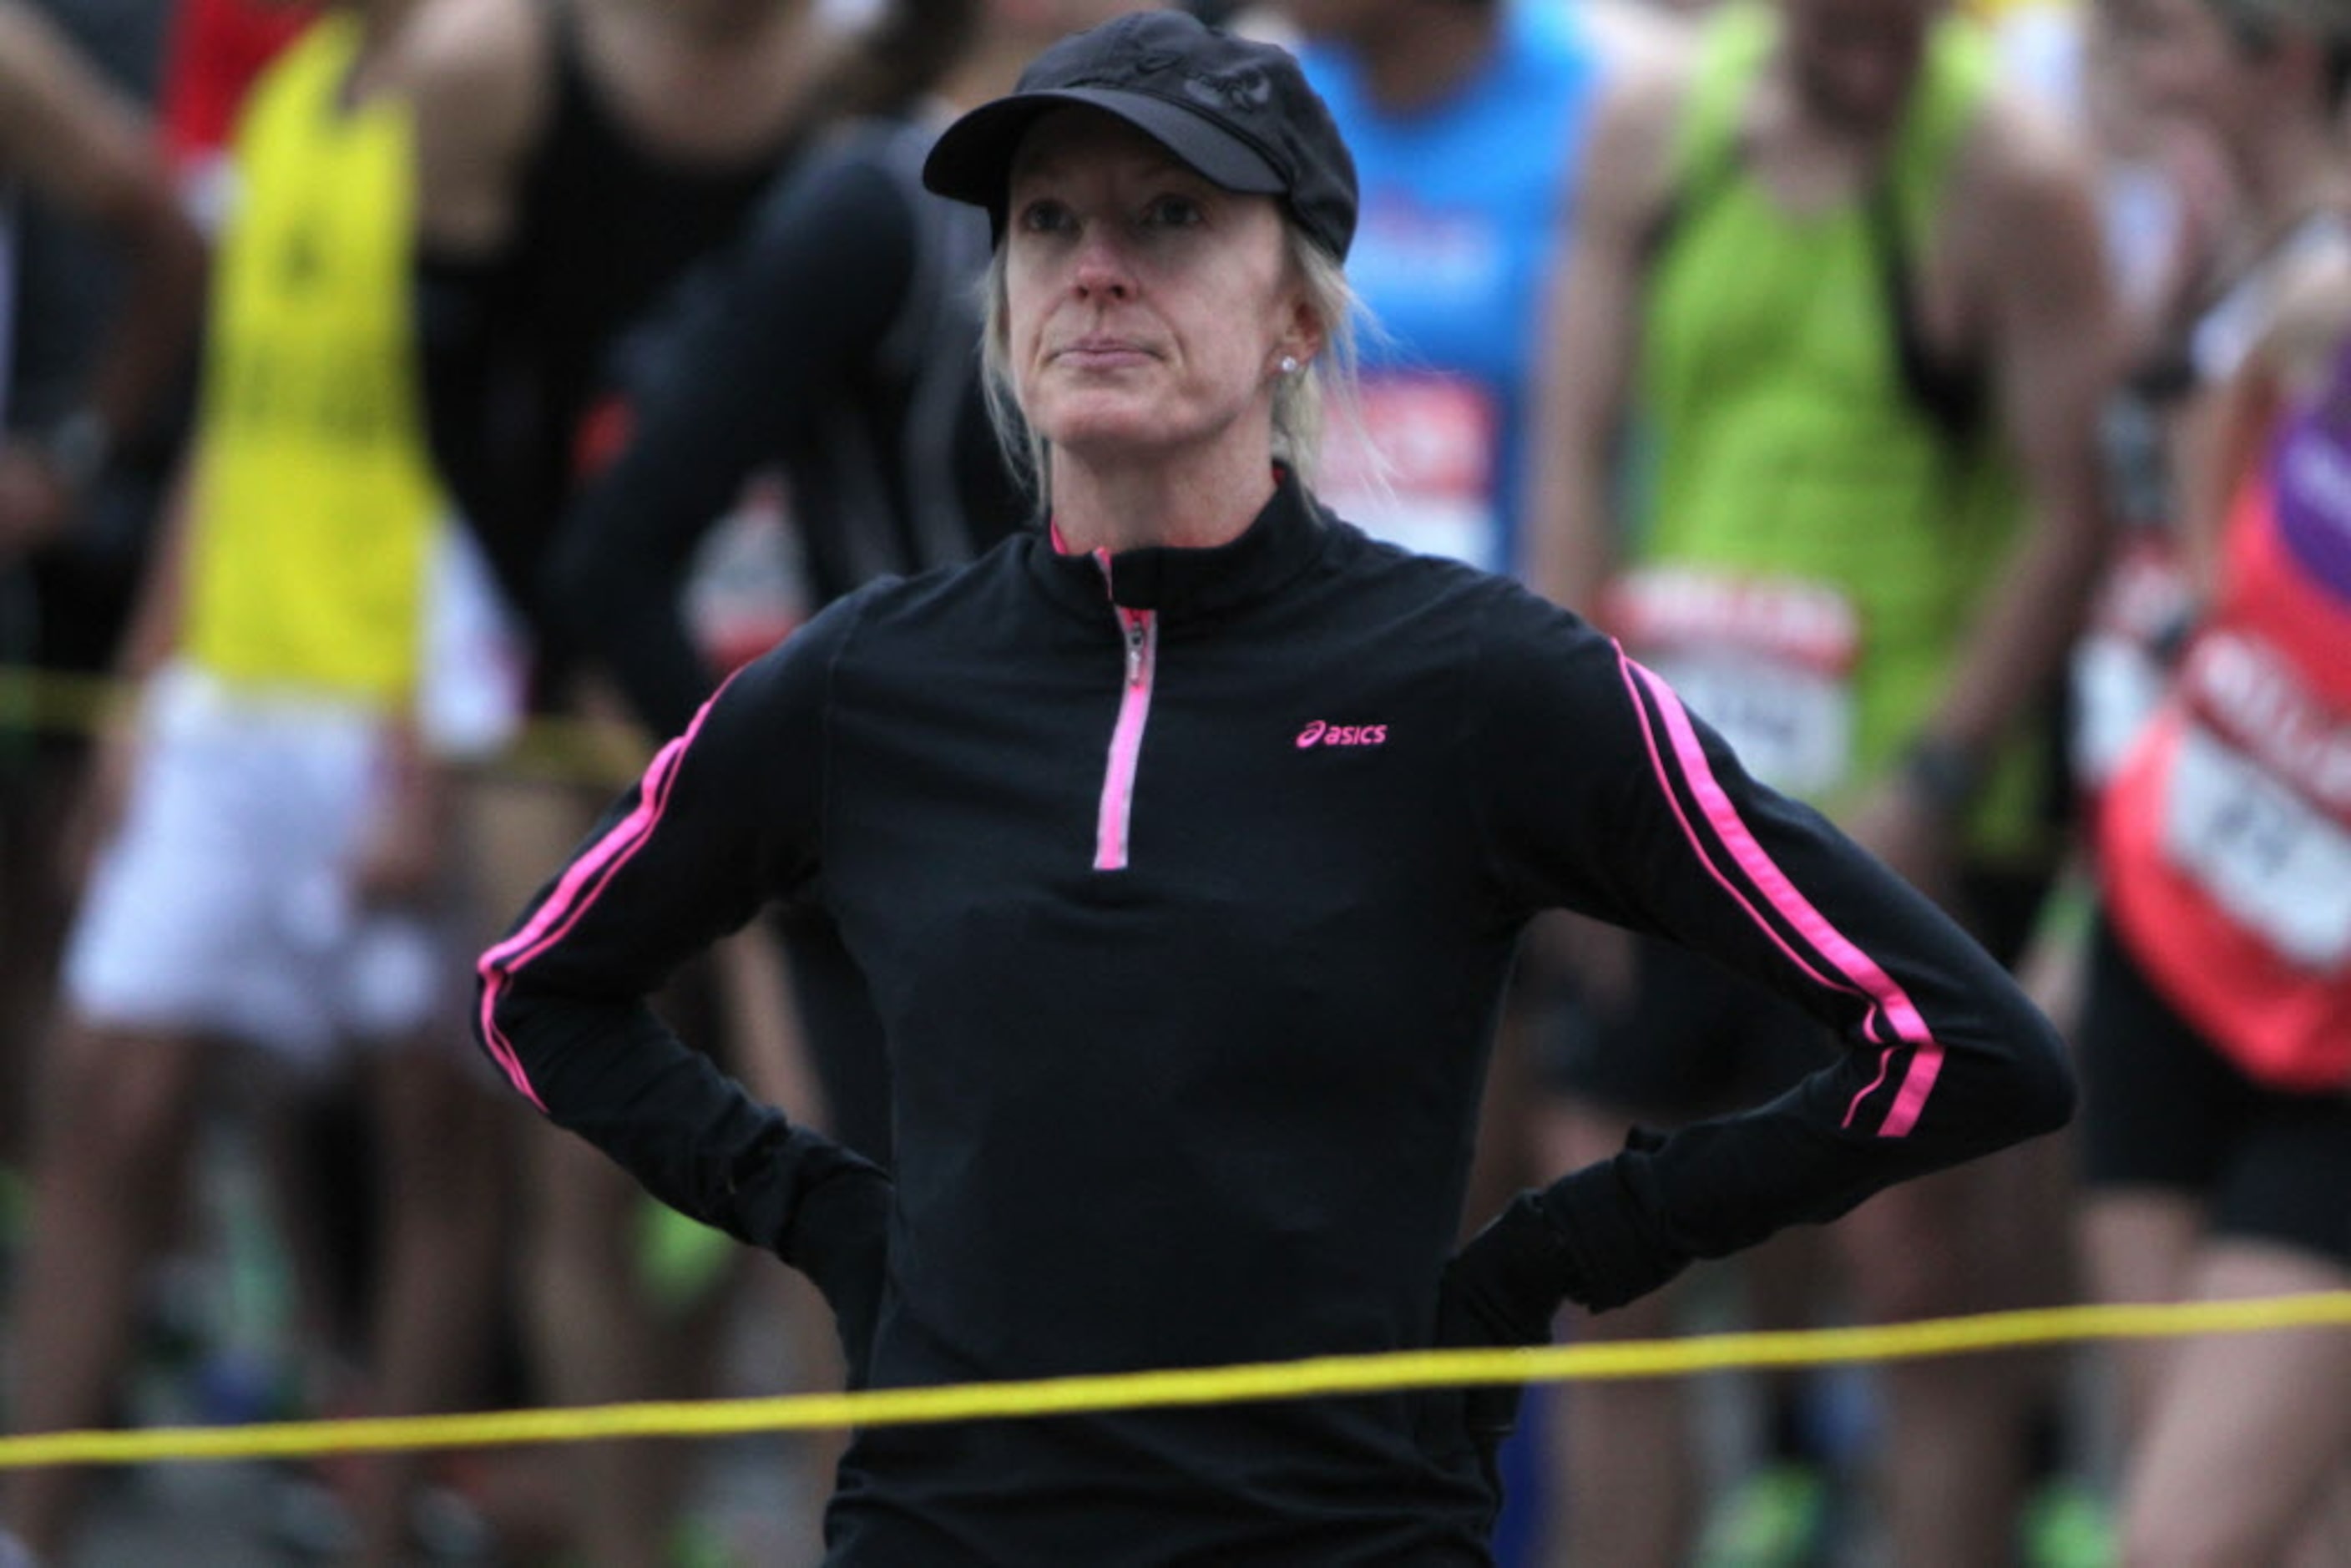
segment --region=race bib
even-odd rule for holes
[[[2192,722],[2185,726],[2167,778],[2162,818],[2164,852],[2172,863],[2199,885],[2223,911],[2292,962],[2319,972],[2335,972],[2351,959],[2351,830],[2325,814],[2208,729]]]
[[[1370,534],[1419,553],[1454,559],[1493,571],[1508,569],[1496,485],[1500,420],[1494,399],[1477,383],[1442,376],[1367,376],[1360,394],[1361,429],[1332,429],[1317,489],[1326,504]]]
[[[683,592],[684,615],[694,642],[714,671],[730,672],[778,645],[810,612],[810,591],[802,573],[786,489],[778,475],[764,471],[746,481],[732,508],[708,530],[692,558]]]
[[[1667,568],[1630,572],[1611,590],[1606,614],[1622,638],[1731,745],[1750,774],[1791,794],[1821,794],[1846,783],[1853,767],[1854,696],[1852,674],[1859,645],[1858,616],[1847,597],[1825,584]]]

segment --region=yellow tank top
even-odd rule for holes
[[[410,301],[413,159],[407,107],[388,94],[349,109],[339,101],[362,39],[356,18],[329,14],[256,81],[234,142],[237,188],[215,266],[198,429],[183,643],[189,657],[231,683],[306,688],[390,704],[407,700],[418,682],[426,549],[442,507],[423,435]]]

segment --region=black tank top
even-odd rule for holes
[[[545,0],[558,50],[553,112],[521,182],[515,240],[498,268],[501,363],[496,413],[504,437],[497,445],[520,469],[506,476],[498,517],[475,519],[499,574],[527,614],[533,609],[537,573],[572,479],[574,445],[581,419],[607,387],[614,347],[690,266],[730,241],[789,153],[797,122],[771,146],[724,163],[678,160],[645,147],[616,112],[587,65],[576,7],[567,0]]]

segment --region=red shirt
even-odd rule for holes
[[[317,16],[315,4],[266,4],[261,0],[179,0],[171,37],[160,105],[161,134],[175,170],[196,171],[225,154],[246,90],[258,72]]]
[[[2288,424],[2266,465],[2247,477],[2230,518],[2216,611],[2184,658],[2161,712],[2121,765],[2100,824],[2100,854],[2107,900],[2118,934],[2160,992],[2201,1032],[2254,1077],[2286,1090],[2325,1092],[2351,1083],[2351,429],[2325,403]]]

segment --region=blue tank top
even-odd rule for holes
[[[1498,48],[1480,71],[1440,105],[1395,116],[1371,102],[1355,59],[1338,48],[1311,45],[1300,57],[1355,155],[1362,212],[1348,274],[1382,330],[1364,345],[1364,427],[1387,471],[1382,486],[1357,437],[1332,429],[1317,488],[1325,502],[1374,534],[1500,572],[1518,570],[1523,425],[1541,335],[1537,325],[1547,274],[1555,258],[1599,67],[1590,42],[1569,7],[1544,0],[1494,0],[1503,7]]]

